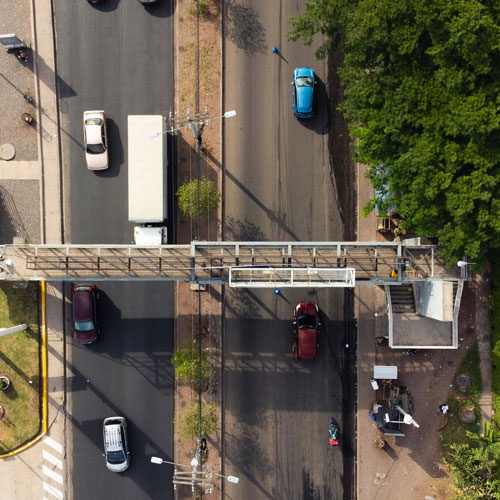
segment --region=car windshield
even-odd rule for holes
[[[313,79],[312,77],[304,76],[300,76],[296,78],[296,86],[299,87],[312,87],[313,85]]]
[[[105,152],[105,148],[103,144],[99,143],[100,144],[88,144],[87,147],[87,153],[92,154],[100,154]]]
[[[94,323],[91,321],[76,321],[75,324],[75,329],[79,331],[90,331],[94,330]]]
[[[315,328],[316,326],[316,318],[314,315],[308,314],[303,314],[305,315],[300,315],[297,320],[297,321],[299,328]]]
[[[85,124],[88,125],[98,125],[98,126],[102,125],[103,121],[101,118],[96,117],[92,117],[85,120]]]
[[[110,464],[119,464],[124,462],[125,460],[125,456],[123,451],[122,450],[118,450],[116,451],[112,451],[107,453],[107,459]]]

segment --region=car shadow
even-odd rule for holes
[[[108,0],[100,3],[94,4],[90,4],[90,1],[88,6],[99,11],[104,12],[111,12],[117,9],[119,4],[121,0]]]
[[[330,129],[331,117],[331,113],[330,109],[331,105],[324,82],[316,75],[316,84],[314,94],[314,100],[313,105],[314,117],[309,119],[299,119],[299,122],[305,127],[321,135],[327,135]]]
[[[150,4],[142,4],[143,8],[147,11],[147,13],[153,16],[161,18],[166,18],[172,15],[175,8],[175,2],[168,1],[162,0],[158,0],[154,3]]]
[[[106,120],[107,125],[108,141],[109,167],[106,169],[93,171],[98,177],[107,178],[116,177],[119,175],[121,167],[124,162],[124,150],[119,129],[115,121],[107,117]]]

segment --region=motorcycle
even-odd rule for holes
[[[331,446],[335,446],[339,444],[337,436],[337,431],[338,429],[332,417],[330,420],[329,439],[329,441]]]

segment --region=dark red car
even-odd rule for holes
[[[296,360],[305,359],[316,359],[319,340],[319,327],[321,326],[319,320],[319,310],[317,305],[312,302],[301,302],[296,307],[294,313],[294,320],[293,324],[294,332],[294,340],[293,349],[294,355]]]
[[[97,300],[97,291],[95,285],[89,284],[76,284],[73,288],[73,331],[74,337],[79,343],[88,344],[94,342],[97,338],[98,331],[96,302]]]

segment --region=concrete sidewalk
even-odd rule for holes
[[[62,243],[61,180],[58,133],[58,120],[52,15],[52,4],[50,0],[20,0],[15,2],[0,0],[1,19],[0,24],[3,33],[14,33],[30,46],[28,63],[19,62],[15,55],[0,49],[0,64],[2,68],[0,90],[0,152],[0,199],[3,205],[0,211],[1,242],[9,245],[15,239],[31,243]],[[1,464],[3,474],[1,500],[27,500],[46,497],[61,499],[68,497],[65,488],[65,447],[64,424],[65,419],[64,348],[62,308],[62,284],[46,286],[46,308],[48,408],[47,433],[42,439],[26,450],[3,460]],[[20,116],[27,112],[35,118],[34,124],[27,124]],[[34,103],[28,102],[27,96],[33,98]]]
[[[483,311],[489,302],[487,288],[482,289],[471,282],[464,289],[459,317],[459,349],[421,350],[416,355],[408,356],[400,351],[376,345],[376,336],[387,336],[388,332],[386,300],[384,290],[376,285],[358,286],[355,290],[355,312],[358,322],[358,355],[357,376],[358,390],[357,415],[357,500],[385,499],[390,500],[402,499],[401,488],[404,483],[404,499],[417,500],[446,498],[449,491],[449,479],[446,473],[439,444],[441,431],[446,422],[438,410],[439,404],[445,402],[456,371],[467,351],[476,339],[476,330],[480,345],[481,366],[489,370],[489,386],[483,382],[482,411],[491,418],[491,347],[490,340],[491,324],[487,321],[488,315]],[[402,425],[406,437],[384,437],[387,444],[382,450],[375,445],[376,438],[381,435],[369,415],[375,395],[370,383],[373,376],[373,366],[377,365],[394,365],[398,367],[398,382],[408,388],[413,400],[412,417],[421,425],[418,429],[410,425]],[[358,194],[358,214],[366,202],[375,195],[373,188],[364,175],[367,167],[357,164]],[[367,218],[358,216],[358,241],[377,241],[375,214],[371,213]],[[484,355],[490,353],[489,361]],[[484,319],[477,322],[479,316]]]
[[[14,151],[14,156],[11,160],[0,159],[0,185],[3,205],[8,217],[3,220],[3,243],[12,243],[12,236],[21,236],[29,243],[62,243],[62,210],[61,177],[58,134],[58,122],[54,46],[54,37],[52,27],[52,5],[50,0],[23,0],[13,3],[6,0],[0,0],[0,9],[4,13],[3,30],[13,32],[30,46],[28,53],[30,60],[25,64],[18,61],[14,53],[0,52],[3,79],[0,94],[1,113],[0,120],[0,146],[6,150]],[[32,125],[22,122],[21,113],[29,113],[36,119]],[[34,104],[27,102],[25,95],[34,98]]]

